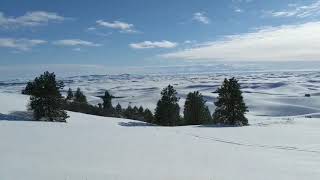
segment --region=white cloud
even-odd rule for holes
[[[319,0],[309,5],[302,5],[300,6],[296,4],[290,4],[288,5],[289,9],[278,11],[268,11],[267,14],[269,14],[274,17],[292,17],[305,18],[307,17],[320,15],[320,2]]]
[[[53,43],[54,45],[65,46],[90,46],[94,47],[101,46],[103,45],[95,43],[88,41],[86,41],[78,39],[64,39],[62,40],[54,41]]]
[[[0,47],[5,48],[9,48],[24,51],[30,50],[33,47],[42,44],[46,43],[46,41],[37,39],[22,39],[4,38],[0,38]]]
[[[210,19],[204,14],[206,13],[200,12],[196,12],[198,13],[194,13],[193,16],[192,20],[197,21],[204,24],[208,24],[210,23]]]
[[[316,61],[320,60],[320,21],[316,22],[312,22],[298,25],[290,25],[261,29],[255,32],[225,37],[224,39],[206,43],[196,47],[183,50],[171,53],[160,55],[162,57],[168,58],[192,60],[193,59],[201,59],[235,61],[285,61],[312,60]]]
[[[164,40],[162,41],[153,41],[155,42],[150,41],[146,41],[138,43],[134,43],[130,44],[130,47],[134,49],[143,49],[160,48],[173,48],[177,46],[179,44],[177,43]]]
[[[66,18],[61,16],[56,13],[51,12],[39,11],[35,11],[31,12],[27,12],[25,15],[17,17],[6,17],[1,11],[0,14],[0,27],[3,28],[12,28],[27,27],[31,27],[43,25],[48,23],[51,21],[62,21],[66,19]]]
[[[138,31],[134,30],[134,26],[135,25],[124,22],[119,21],[109,22],[101,20],[99,20],[95,22],[100,26],[114,29],[120,30],[120,32],[131,33],[137,32]]]
[[[240,13],[244,12],[244,10],[240,8],[236,7],[234,10],[234,12]]]

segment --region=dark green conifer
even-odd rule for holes
[[[87,104],[87,99],[85,95],[83,93],[80,88],[77,88],[77,90],[74,94],[74,102],[80,103]]]
[[[243,99],[242,92],[240,88],[240,85],[237,80],[234,77],[230,79],[225,79],[221,87],[217,89],[218,95],[218,97],[215,103],[216,107],[215,111],[213,115],[213,119],[215,123],[225,125],[239,126],[248,125],[248,121],[246,117],[245,118],[245,113],[249,111]]]
[[[102,97],[103,103],[103,108],[109,110],[113,108],[112,105],[112,96],[109,92],[109,91],[106,90],[104,96]]]
[[[177,96],[177,91],[172,87],[174,86],[168,85],[168,87],[164,88],[161,93],[161,99],[158,101],[157,106],[155,110],[155,119],[154,123],[165,126],[175,126],[179,124],[180,122],[180,108],[178,103],[179,99]]]
[[[30,91],[30,109],[33,110],[34,118],[36,120],[54,121],[61,122],[65,122],[68,117],[67,113],[63,110],[64,100],[63,96],[61,95],[60,91],[64,86],[63,81],[57,81],[54,73],[44,72],[45,73],[36,78],[32,83],[32,91]]]
[[[209,123],[211,120],[211,116],[207,106],[205,105],[206,101],[204,100],[202,95],[197,91],[190,93],[187,96],[184,107],[184,118],[185,124],[190,125],[197,125]]]
[[[143,115],[145,122],[152,123],[154,122],[154,117],[151,111],[150,111],[147,107],[144,112],[144,115]]]
[[[71,88],[69,88],[67,94],[66,100],[70,100],[69,101],[73,100],[74,96],[73,92]]]

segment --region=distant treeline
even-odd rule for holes
[[[142,106],[139,107],[128,105],[125,109],[118,103],[115,107],[112,103],[113,96],[106,90],[104,94],[101,98],[103,102],[96,105],[89,104],[86,97],[79,87],[75,92],[70,87],[65,98],[59,92],[64,86],[63,81],[57,81],[54,73],[45,72],[33,81],[30,81],[22,92],[24,94],[31,95],[30,100],[29,109],[33,110],[35,120],[41,120],[65,122],[68,116],[65,110],[84,113],[94,115],[110,117],[116,117],[137,120],[158,125],[167,126],[195,125],[211,124],[233,126],[241,126],[248,125],[248,121],[244,114],[248,111],[244,102],[238,81],[234,78],[229,79],[225,79],[220,88],[216,91],[218,95],[217,99],[214,103],[216,107],[215,112],[211,115],[202,94],[197,91],[191,92],[188,94],[184,105],[183,116],[180,116],[180,108],[178,103],[179,99],[176,91],[173,86],[169,85],[161,91],[161,97],[153,114],[151,110]]]

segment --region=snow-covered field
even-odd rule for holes
[[[70,117],[67,123],[29,122],[23,111],[25,111],[28,97],[12,93],[0,93],[0,179],[9,180],[103,180],[107,179],[124,180],[130,179],[135,180],[190,180],[198,179],[215,180],[263,180],[278,179],[299,180],[303,179],[316,180],[320,178],[320,119],[314,118],[292,117],[282,117],[278,118],[249,115],[251,126],[238,128],[222,128],[198,126],[176,127],[158,127],[131,120],[101,117],[69,112]],[[295,91],[297,97],[302,96],[301,92]],[[279,107],[279,111],[284,110]]]
[[[80,87],[88,97],[90,103],[96,104],[101,101],[97,96],[102,94],[107,88],[117,98],[113,100],[114,105],[119,102],[125,107],[129,104],[136,105],[142,105],[153,110],[157,101],[160,97],[160,90],[169,84],[173,84],[179,94],[181,108],[188,92],[198,90],[204,95],[211,110],[214,109],[215,91],[225,77],[236,76],[241,84],[245,99],[250,111],[248,115],[250,126],[238,128],[224,128],[197,126],[175,127],[158,127],[131,120],[101,117],[69,112],[70,117],[67,123],[29,122],[29,115],[25,113],[28,97],[19,94],[28,79],[16,79],[0,81],[0,179],[9,180],[103,180],[107,179],[124,180],[130,179],[137,180],[192,180],[196,179],[217,180],[263,180],[278,179],[299,180],[303,179],[314,180],[320,179],[320,115],[320,75],[319,71],[282,72],[244,72],[235,74],[227,73],[164,75],[91,75],[67,77],[61,77],[66,86],[64,92],[70,87],[74,89]],[[311,97],[304,96],[309,93]]]

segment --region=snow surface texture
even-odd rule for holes
[[[65,93],[70,86],[74,91],[78,86],[83,90],[88,97],[90,103],[96,104],[102,101],[97,96],[103,95],[105,90],[109,90],[112,94],[119,98],[113,99],[114,106],[119,102],[123,107],[127,107],[128,104],[147,107],[153,111],[160,96],[160,91],[169,84],[172,84],[177,90],[180,100],[180,106],[183,107],[187,93],[198,90],[204,95],[210,110],[214,110],[214,101],[217,96],[214,92],[221,84],[224,78],[235,76],[241,84],[245,99],[250,111],[249,115],[260,116],[290,116],[314,114],[320,112],[320,75],[319,71],[301,72],[277,72],[249,72],[227,73],[164,75],[131,75],[127,74],[117,75],[91,75],[59,78],[64,81],[66,86],[63,93]],[[13,79],[15,80],[0,81],[0,92],[9,92],[20,93],[25,86],[27,81],[26,79]],[[305,97],[305,94],[310,94],[312,97]]]
[[[283,118],[261,117],[249,115],[251,126],[238,128],[229,127],[223,128],[200,126],[172,127],[164,127],[152,126],[141,122],[123,119],[101,117],[69,112],[70,117],[67,123],[58,123],[25,121],[25,112],[28,97],[16,94],[0,93],[0,179],[9,180],[98,180],[112,179],[119,180],[193,180],[197,179],[214,180],[258,180],[282,179],[299,180],[303,179],[314,180],[320,179],[320,120],[316,118],[290,117]]]

